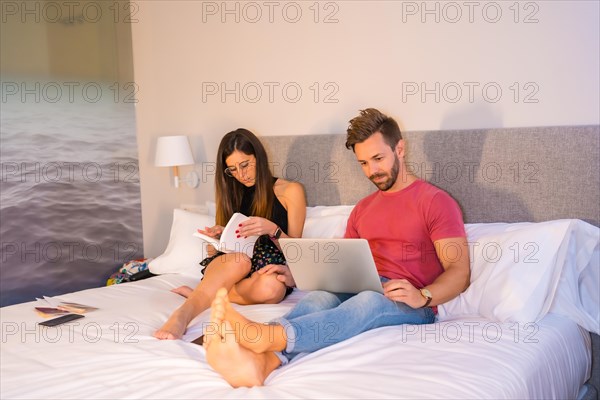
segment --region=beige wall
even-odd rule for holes
[[[131,24],[127,20],[127,0],[104,1],[86,0],[75,1],[28,0],[1,2],[2,20],[0,35],[0,43],[2,50],[0,61],[0,71],[6,76],[22,76],[59,79],[82,79],[107,82],[131,82],[133,71],[131,49]]]
[[[3,3],[2,6],[2,21],[0,24],[0,47],[2,51],[0,59],[0,71],[3,73],[42,76],[48,76],[50,72],[47,32],[47,27],[45,22],[22,24],[20,15],[11,17],[7,15]],[[15,7],[15,14],[19,8]]]
[[[599,124],[599,2],[579,1],[491,2],[405,2],[399,1],[269,2],[138,1],[137,23],[132,24],[135,78],[139,87],[137,116],[145,255],[158,256],[167,244],[172,209],[183,203],[201,203],[214,197],[213,180],[209,175],[198,189],[172,188],[169,169],[153,167],[155,137],[176,134],[189,134],[198,164],[194,167],[201,175],[213,160],[221,135],[242,125],[261,135],[343,133],[349,119],[362,107],[377,107],[398,118],[405,130]],[[182,167],[184,175],[193,167]],[[221,97],[223,86],[230,91]]]

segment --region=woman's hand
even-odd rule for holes
[[[288,287],[295,287],[296,285],[291,273],[287,265],[270,264],[258,270],[258,274],[277,274],[277,280],[284,283]]]
[[[216,239],[219,239],[223,231],[224,227],[223,227],[219,225],[216,225],[212,227],[207,227],[206,226],[204,230],[198,229],[197,231],[202,234],[212,237]]]
[[[270,235],[274,233],[278,226],[273,222],[265,218],[259,217],[251,217],[246,220],[242,222],[236,231],[236,234],[242,237],[254,236],[258,236],[267,234]]]
[[[211,244],[207,244],[206,248],[207,254],[207,256],[211,257],[217,254],[217,249]]]

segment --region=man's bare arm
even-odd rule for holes
[[[454,298],[467,289],[470,283],[470,261],[468,245],[466,238],[457,237],[434,241],[434,243],[437,255],[445,271],[431,284],[425,287],[431,292],[432,296],[431,306],[442,304]]]

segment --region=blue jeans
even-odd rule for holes
[[[283,326],[287,337],[287,348],[282,352],[277,354],[283,365],[302,353],[309,353],[343,341],[367,331],[381,327],[405,324],[426,324],[435,322],[435,314],[430,307],[414,309],[404,303],[392,301],[380,293],[370,291],[366,291],[356,294],[348,294],[332,293],[324,291],[314,291],[307,294],[290,312],[274,322]]]

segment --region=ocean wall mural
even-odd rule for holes
[[[132,77],[130,30],[123,23],[117,24],[109,13],[104,20],[88,21],[81,17],[71,24],[32,18],[7,19],[2,28],[2,59],[11,55],[10,61],[3,61],[1,73],[0,155],[0,301],[2,306],[33,300],[37,297],[55,295],[105,285],[108,277],[125,261],[142,257],[141,216],[135,121],[135,93],[137,89]],[[47,58],[40,58],[40,48],[46,51]],[[84,49],[77,57],[77,49]]]

